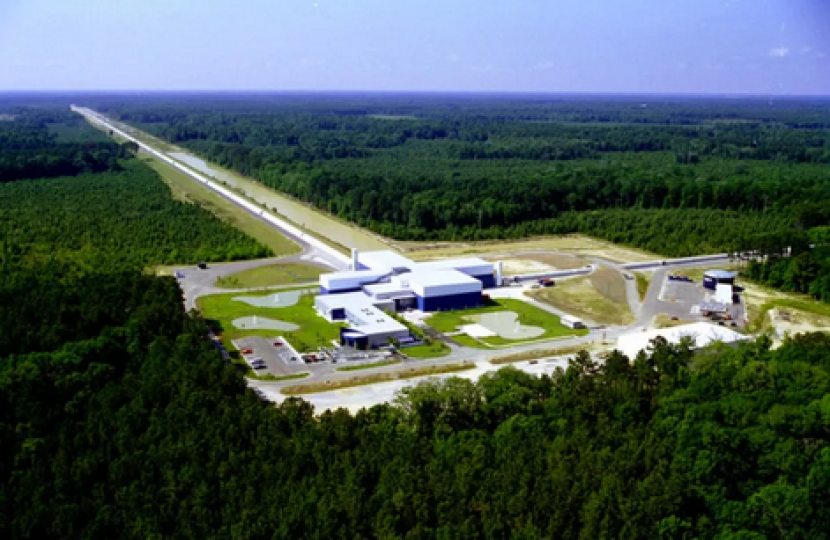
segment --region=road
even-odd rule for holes
[[[90,109],[72,105],[71,110],[85,117],[91,123],[113,132],[126,139],[135,143],[141,148],[182,172],[194,180],[211,189],[223,197],[281,232],[285,236],[301,245],[305,249],[303,253],[308,259],[338,270],[347,269],[351,262],[350,257],[315,237],[306,233],[290,223],[278,217],[254,203],[219,184],[208,177],[190,168],[158,149],[147,144],[116,126],[106,117]]]

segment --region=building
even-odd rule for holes
[[[715,291],[718,284],[730,285],[734,285],[736,273],[722,270],[710,270],[704,273],[703,284],[705,288]]]
[[[361,292],[375,299],[393,300],[395,310],[417,307],[425,311],[457,309],[481,305],[482,289],[496,287],[495,264],[479,258],[472,258],[418,263],[391,251],[360,252],[352,250],[352,270],[320,275],[320,295]]]
[[[360,292],[349,293],[330,295],[320,295],[315,298],[315,309],[323,316],[330,321],[347,323],[349,327],[341,329],[340,336],[341,345],[354,347],[360,349],[372,349],[388,345],[391,339],[402,343],[413,340],[408,328],[388,315],[374,302],[372,298]]]
[[[617,348],[630,359],[634,359],[640,351],[648,349],[652,340],[661,335],[671,344],[677,344],[685,337],[693,338],[696,350],[715,342],[721,342],[729,345],[733,345],[740,341],[748,339],[748,337],[725,327],[705,322],[700,322],[666,329],[660,329],[642,332],[637,332],[625,335],[618,338]]]
[[[391,251],[360,252],[352,250],[352,270],[320,275],[320,294],[315,301],[316,310],[329,320],[347,322],[350,328],[342,333],[341,340],[344,344],[373,347],[385,345],[390,338],[400,341],[409,335],[407,328],[384,313],[416,309],[427,312],[463,309],[481,306],[483,302],[482,290],[496,285],[495,268],[493,263],[476,258],[418,263]]]

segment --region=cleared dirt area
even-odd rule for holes
[[[559,254],[550,254],[554,257],[563,256],[599,257],[618,262],[639,262],[660,259],[658,255],[633,248],[621,246],[580,235],[568,235],[570,236],[552,237],[514,241],[497,241],[474,243],[440,243],[399,242],[394,245],[409,257],[415,260],[425,260],[441,258],[465,256],[481,256],[518,253],[532,251],[544,252],[548,251],[563,252]],[[536,259],[530,259],[559,268],[554,262]],[[524,254],[517,258],[528,259]],[[560,264],[567,262],[561,258]],[[538,255],[548,255],[542,252]]]
[[[627,302],[624,279],[617,271],[606,269],[600,269],[587,278],[563,280],[558,282],[555,287],[536,290],[526,293],[538,301],[544,302],[572,315],[598,324],[617,325],[623,325],[633,323],[634,319]]]

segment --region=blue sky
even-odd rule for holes
[[[315,90],[468,91],[795,94],[830,95],[830,0],[37,0],[0,0],[0,90]]]

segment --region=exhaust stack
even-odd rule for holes
[[[359,269],[358,257],[359,253],[358,249],[354,248],[352,248],[351,253],[352,257],[352,261],[351,265],[353,270],[355,271]]]
[[[496,287],[502,287],[503,285],[503,265],[502,261],[498,261],[496,264]]]

